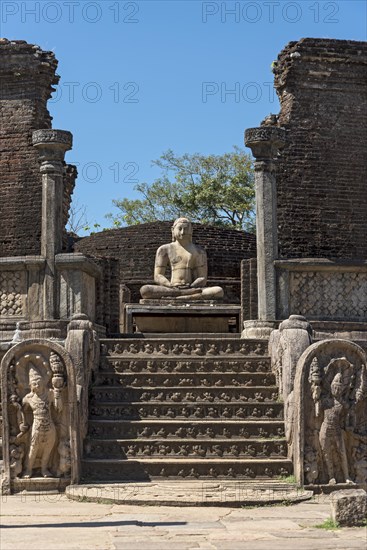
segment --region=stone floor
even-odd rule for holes
[[[331,531],[314,527],[330,517],[329,497],[315,497],[311,500],[290,506],[280,506],[243,508],[142,506],[101,504],[68,500],[65,495],[19,495],[0,497],[1,511],[0,550],[7,550],[150,550],[288,550],[367,549],[366,528],[345,528]]]

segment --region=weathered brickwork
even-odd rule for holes
[[[155,222],[100,233],[79,240],[75,245],[75,251],[82,252],[95,257],[112,257],[120,260],[120,282],[126,284],[132,293],[132,302],[139,300],[139,287],[153,279],[155,255],[157,247],[172,240],[171,231],[172,222]],[[256,239],[254,235],[234,230],[227,230],[193,223],[194,229],[194,242],[206,249],[208,257],[208,268],[209,278],[213,284],[224,284],[227,289],[227,301],[235,302],[240,300],[240,264],[242,259],[256,256]]]
[[[292,42],[280,53],[275,69],[275,85],[281,104],[278,124],[287,129],[287,143],[281,154],[278,169],[277,181],[279,258],[314,257],[357,259],[367,259],[367,156],[366,152],[367,134],[367,44],[363,42],[319,39],[303,39],[298,42]]]
[[[96,289],[96,320],[98,324],[106,327],[107,336],[119,332],[119,273],[119,260],[105,257],[107,258],[94,258],[94,261],[102,268],[103,272],[101,279],[97,282]]]
[[[39,129],[50,128],[52,118],[47,109],[47,102],[53,90],[52,85],[58,84],[59,78],[55,73],[58,64],[52,52],[43,51],[37,46],[21,41],[9,41],[1,38],[0,43],[0,188],[1,195],[0,210],[1,221],[0,230],[0,257],[40,253],[42,185],[39,164],[39,154],[32,144],[32,131]],[[67,167],[65,179],[64,221],[66,221],[70,195],[74,185],[75,176],[72,172],[72,168]]]
[[[51,127],[51,118],[45,105],[52,92],[52,84],[57,84],[59,78],[55,74],[57,64],[53,52],[44,52],[37,47],[22,41],[1,41],[0,46],[0,68],[1,86],[0,91],[1,121],[0,146],[1,204],[0,256],[10,256],[40,253],[41,217],[41,208],[42,192],[38,158],[38,153],[31,144],[32,130]]]
[[[241,261],[241,305],[242,321],[253,319],[257,319],[258,309],[258,297],[257,274],[257,259],[254,258]]]

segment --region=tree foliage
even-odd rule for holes
[[[254,175],[251,157],[236,146],[233,152],[220,155],[185,154],[177,157],[172,150],[168,150],[157,160],[152,163],[161,169],[161,176],[152,183],[140,183],[134,188],[141,194],[141,198],[116,200],[112,201],[119,211],[119,213],[106,215],[112,220],[115,227],[126,225],[131,225],[159,220],[171,220],[185,215],[190,221],[250,231],[254,231]]]

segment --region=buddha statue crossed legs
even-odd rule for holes
[[[206,287],[207,279],[207,256],[205,250],[192,242],[192,224],[187,218],[177,218],[172,227],[172,235],[173,239],[171,243],[162,245],[157,251],[155,260],[154,277],[155,285],[144,285],[140,290],[143,299],[172,299],[181,301],[221,299],[224,293],[222,288],[218,286]],[[171,280],[167,279],[165,275],[168,264],[171,268]]]

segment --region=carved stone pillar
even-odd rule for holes
[[[284,128],[269,126],[247,129],[245,133],[245,145],[252,149],[255,160],[256,212],[257,246],[258,292],[258,320],[263,321],[274,321],[276,317],[276,280],[274,262],[277,258],[278,252],[277,229],[277,211],[275,165],[278,152],[285,144],[285,132]]]
[[[62,216],[63,202],[63,190],[64,158],[65,152],[72,148],[72,134],[67,131],[47,129],[35,130],[32,135],[33,145],[39,150],[41,163],[40,170],[42,174],[42,221],[41,244],[41,253],[46,259],[45,275],[43,288],[44,296],[44,319],[54,319],[56,315],[56,288],[55,255],[61,252],[62,246],[62,238],[63,220]]]

